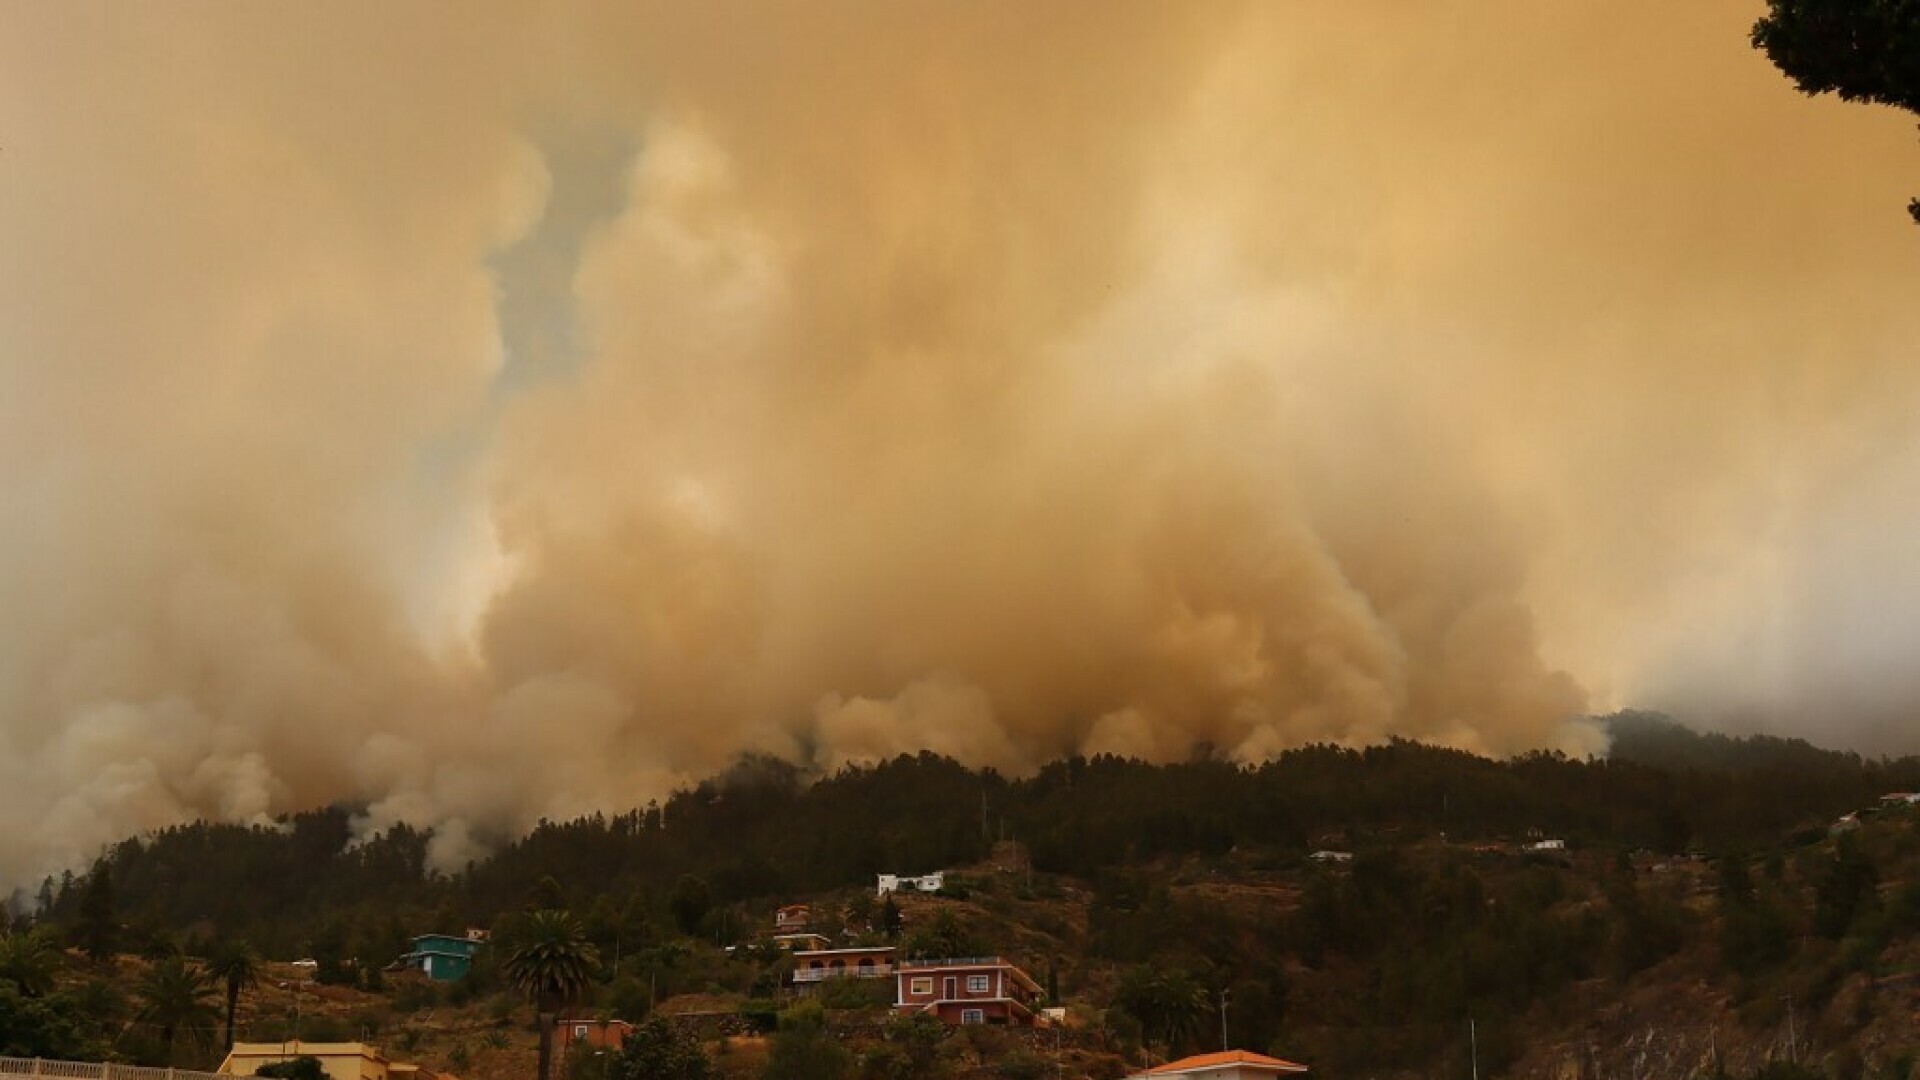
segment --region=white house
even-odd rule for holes
[[[877,895],[882,897],[894,891],[907,890],[928,893],[938,892],[943,888],[944,870],[917,877],[888,874],[878,874]]]
[[[1566,847],[1565,841],[1561,839],[1544,839],[1527,844],[1525,850],[1538,852],[1555,851],[1563,851]]]
[[[1166,1080],[1173,1077],[1182,1080],[1274,1080],[1279,1077],[1308,1073],[1307,1066],[1246,1051],[1227,1051],[1184,1058],[1131,1075],[1127,1080]]]
[[[1350,852],[1334,850],[1320,850],[1312,853],[1309,857],[1312,861],[1323,863],[1346,863],[1353,861],[1353,854]]]

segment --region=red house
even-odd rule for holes
[[[1184,1058],[1131,1075],[1126,1080],[1273,1080],[1309,1072],[1307,1066],[1246,1051],[1228,1051]]]
[[[591,1050],[601,1049],[618,1050],[623,1046],[624,1040],[631,1032],[633,1025],[622,1020],[604,1020],[560,1017],[555,1019],[556,1042],[563,1048],[576,1047]]]
[[[896,968],[896,1011],[900,1013],[933,1013],[945,1024],[987,1024],[1035,1027],[1041,989],[1022,969],[999,957],[973,957],[899,963]]]

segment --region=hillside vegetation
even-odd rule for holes
[[[190,1064],[218,1060],[217,992],[169,1038],[140,989],[160,966],[243,939],[274,960],[313,959],[240,995],[241,1037],[288,1038],[305,989],[303,1036],[372,1037],[394,1053],[473,1077],[530,1075],[533,1011],[508,990],[498,968],[530,909],[570,910],[597,955],[591,984],[575,1015],[629,1019],[675,1014],[724,1075],[1047,1075],[1117,1076],[1136,1063],[1219,1047],[1222,997],[1232,1044],[1310,1063],[1320,1075],[1465,1077],[1484,1076],[1631,1077],[1820,1073],[1842,1080],[1912,1076],[1920,989],[1920,814],[1879,797],[1920,787],[1920,760],[1871,761],[1789,740],[1700,736],[1658,716],[1620,715],[1607,760],[1537,754],[1503,762],[1401,741],[1362,751],[1310,746],[1253,769],[1208,759],[1162,767],[1112,758],[1066,759],[1018,781],[926,754],[814,779],[779,761],[751,758],[718,778],[626,814],[547,823],[451,874],[428,865],[429,833],[402,826],[356,840],[356,808],[331,806],[265,828],[199,823],[121,842],[84,874],[45,883],[0,950],[0,1052]],[[780,987],[789,961],[764,943],[776,904],[810,902],[818,928],[842,941],[893,942],[908,955],[1007,954],[1071,1011],[1069,1029],[1024,1042],[999,1031],[949,1035],[887,1018],[884,993],[847,984],[798,1009]],[[442,986],[386,969],[414,934],[490,927],[496,942],[467,981]],[[884,905],[871,895],[874,873],[949,870],[946,893]],[[576,1080],[638,1067],[620,1057],[575,1056]],[[1351,853],[1350,862],[1312,859],[1321,850]]]

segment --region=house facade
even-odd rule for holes
[[[555,1042],[571,1051],[579,1049],[594,1050],[619,1050],[624,1044],[625,1038],[632,1033],[633,1025],[625,1021],[557,1017],[555,1021]]]
[[[796,988],[804,989],[824,981],[839,978],[887,978],[894,974],[894,949],[890,946],[795,951],[793,955],[794,965],[791,978]]]
[[[779,907],[775,913],[774,925],[776,934],[807,930],[811,921],[810,906],[805,904],[795,904]]]
[[[817,951],[826,949],[831,943],[830,939],[824,935],[804,931],[773,935],[769,940],[789,952]]]
[[[891,874],[878,874],[876,895],[884,896],[892,892],[904,890],[926,893],[940,892],[944,885],[944,870],[916,877]]]
[[[903,962],[896,965],[896,1012],[904,1014],[928,1013],[937,1016],[944,1024],[985,1024],[1036,1027],[1041,991],[1039,985],[1017,966],[997,956]]]
[[[219,1073],[237,1076],[254,1076],[261,1067],[304,1057],[316,1058],[328,1080],[456,1080],[450,1074],[437,1072],[414,1064],[388,1061],[375,1046],[359,1042],[343,1043],[306,1042],[292,1040],[285,1042],[261,1043],[236,1042],[218,1069]]]
[[[437,981],[456,981],[463,978],[470,972],[474,957],[484,942],[480,937],[431,934],[416,937],[413,942],[413,950],[401,958],[405,966],[418,968],[431,979]]]
[[[1280,1077],[1308,1073],[1307,1066],[1246,1051],[1228,1051],[1194,1056],[1167,1063],[1129,1076],[1126,1080],[1275,1080]]]

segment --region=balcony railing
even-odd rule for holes
[[[876,964],[864,968],[855,966],[808,968],[796,968],[792,973],[793,983],[813,983],[838,978],[878,978],[891,976],[894,972],[893,966]]]
[[[903,970],[910,969],[961,967],[1000,966],[1006,963],[1000,956],[979,956],[913,960],[899,962],[898,967]]]
[[[214,1080],[219,1074],[177,1069],[142,1067],[111,1063],[76,1062],[15,1057],[0,1057],[0,1076],[59,1078],[63,1080]],[[233,1080],[230,1076],[219,1080]]]

